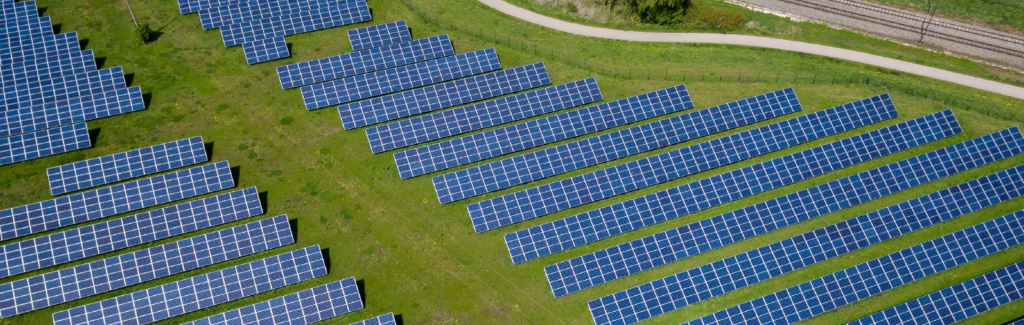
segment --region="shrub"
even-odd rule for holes
[[[135,33],[143,44],[148,43],[152,41],[153,34],[152,30],[148,24],[143,24],[136,27]]]

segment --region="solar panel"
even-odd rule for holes
[[[22,85],[7,87],[3,88],[1,97],[2,103],[0,110],[11,110],[41,105],[51,102],[61,101],[125,88],[127,88],[122,67],[115,67],[107,69],[93,71],[73,76],[53,79]]]
[[[47,175],[52,195],[56,195],[117,182],[121,181],[205,162],[208,160],[202,137],[198,136],[190,138],[179,140],[147,147],[53,167],[47,169]]]
[[[254,304],[186,323],[181,325],[243,325],[248,324],[271,325],[286,324],[290,325],[309,324],[328,319],[362,309],[363,305],[355,278],[351,277],[343,280],[333,282]]]
[[[248,218],[263,213],[260,199],[255,187],[243,189],[141,213],[130,216],[67,230],[0,246],[0,256],[4,257],[0,262],[0,278],[11,276],[127,248]]]
[[[434,189],[441,203],[447,203],[522,184],[675,144],[799,111],[802,107],[792,89],[785,89],[702,110],[584,139],[470,168],[433,177]]]
[[[301,249],[197,276],[59,312],[53,314],[54,325],[89,324],[146,324],[283,287],[328,274],[318,244]]]
[[[220,30],[226,47],[234,46],[254,41],[258,39],[279,36],[288,36],[323,29],[362,22],[371,20],[371,14],[365,2],[361,1],[340,3],[336,6],[317,8],[281,11],[279,15],[263,18],[248,20],[232,25],[222,26]]]
[[[341,105],[338,109],[344,129],[352,129],[460,105],[467,103],[504,95],[550,84],[550,78],[543,63],[537,63],[471,77],[394,94]]]
[[[179,5],[181,14],[186,14],[199,12],[201,10],[207,8],[218,7],[225,4],[230,2],[232,0],[178,0]]]
[[[694,107],[685,86],[680,85],[656,91],[524,122],[421,147],[395,153],[394,157],[401,177],[405,179],[490,158],[608,129]]]
[[[393,313],[389,312],[389,313],[354,323],[349,325],[396,325],[396,319]]]
[[[0,285],[0,307],[0,316],[8,317],[115,290],[223,262],[229,260],[269,250],[293,243],[292,233],[287,216],[282,215],[157,246],[59,270]]]
[[[243,51],[245,55],[247,63],[251,65],[287,57],[290,55],[284,36],[276,36],[257,40],[243,44]]]
[[[0,136],[7,136],[75,123],[98,119],[145,109],[145,103],[142,96],[141,88],[135,86],[71,99],[58,102],[49,102],[42,105],[6,111],[0,111]]]
[[[505,235],[506,243],[515,262],[519,263],[651,225],[687,214],[696,212],[820,175],[941,139],[961,132],[957,123],[933,120],[934,115],[862,134],[764,162],[682,185],[603,208],[595,210]],[[585,229],[578,229],[582,223],[586,225]]]
[[[440,35],[387,46],[366,51],[342,54],[324,58],[281,66],[277,68],[280,81],[283,89],[288,89],[330,80],[337,79],[428,60],[454,55],[455,53],[448,35]]]
[[[80,50],[80,44],[76,32],[71,32],[52,35],[48,35],[29,39],[13,43],[6,47],[0,47],[0,65],[5,66],[12,64],[16,62],[29,61],[33,62],[43,59],[58,56],[68,51]]]
[[[545,271],[554,295],[558,297],[647,270],[791,225],[863,203],[1016,155],[1024,152],[1024,139],[1017,128],[1013,128],[988,135],[826,183],[720,215],[588,254],[546,267]],[[790,258],[789,268],[795,269],[878,242],[883,238],[865,238],[862,233],[873,230],[872,225],[855,225],[866,220],[876,221],[877,217],[856,219],[823,228],[785,241],[780,245],[773,244],[730,259],[724,264],[760,264],[761,256],[769,256],[783,264],[788,253],[813,254],[809,259]],[[723,263],[713,263],[689,274],[706,273],[710,269],[736,279],[746,279],[727,290],[734,290],[766,279],[754,275],[749,267],[738,273],[719,270]],[[898,222],[905,227],[889,233],[890,237],[922,228],[920,223],[908,225],[905,218]],[[772,278],[788,271],[771,266],[768,272]],[[841,245],[834,241],[828,249],[812,246],[839,238]],[[663,280],[668,284],[677,283],[676,278],[686,278],[687,274],[683,273]],[[832,248],[844,250],[836,253],[822,253]],[[849,243],[850,236],[857,236],[861,241]],[[631,306],[638,314],[643,308]],[[684,303],[677,300],[677,306],[681,307]],[[961,215],[956,213],[945,219]]]
[[[132,211],[217,191],[235,186],[227,160],[219,162],[124,183],[12,208],[0,211],[0,240],[6,240]]]
[[[987,256],[1017,245],[1024,241],[1024,232],[1019,231],[1024,224],[1024,214],[1016,213],[1005,216],[872,260],[827,275],[741,304],[687,323],[691,325],[736,324],[752,322],[778,324],[790,324],[855,302]],[[1019,191],[1021,175],[1019,166],[1014,172],[1018,181],[1004,179],[995,183],[1013,191]]]
[[[38,15],[38,10],[35,1],[31,1],[15,2],[12,0],[5,0],[2,4],[2,19],[0,19],[0,22],[6,22],[10,17],[14,17],[21,14],[24,14],[25,11],[32,11]]]
[[[408,27],[406,21],[402,21],[392,22],[355,29],[348,30],[347,32],[352,47],[354,51],[358,51],[404,42],[411,40],[411,35]]]
[[[491,48],[388,69],[301,87],[301,90],[306,109],[311,110],[419,87],[426,85],[457,79],[502,68],[495,49]]]
[[[225,1],[221,6],[205,8],[198,11],[203,29],[207,30],[242,23],[249,21],[276,17],[299,10],[304,11],[331,6],[337,6],[343,3],[349,3],[362,2],[362,0],[309,0],[265,1]]]
[[[848,104],[782,121],[750,130],[684,147],[656,155],[628,162],[580,175],[471,204],[467,208],[475,228],[479,232],[498,228],[651,186],[722,166],[760,156],[817,139],[896,117],[898,113],[888,97],[877,96]]]
[[[97,68],[95,58],[92,50],[68,49],[57,56],[47,59],[29,62],[22,61],[22,62],[13,63],[0,72],[0,81],[3,87],[31,83],[49,79],[65,77],[96,70]]]
[[[5,41],[13,39],[38,37],[42,35],[53,34],[52,29],[52,25],[48,26],[37,23],[44,21],[49,21],[48,17],[39,17],[37,6],[34,1],[27,1],[14,4],[14,8],[5,13],[2,25],[2,30],[0,38]]]
[[[0,165],[4,165],[62,153],[90,147],[92,145],[85,122],[77,124],[43,130],[0,138]]]
[[[372,153],[378,153],[486,128],[595,102],[604,99],[594,77],[587,79],[515,95],[395,122],[365,129]]]
[[[847,324],[856,325],[948,325],[956,323],[1019,299],[1024,295],[1024,260],[931,293],[862,318]],[[1012,219],[1019,220],[1024,219],[1024,212],[1013,213]],[[1024,320],[1020,320],[1011,325],[1024,324]]]

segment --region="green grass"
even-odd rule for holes
[[[934,7],[936,15],[972,23],[980,22],[1000,30],[1018,33],[1024,32],[1024,19],[1021,19],[1021,14],[1024,10],[1024,2],[1013,0],[919,0],[873,0],[876,2],[921,12],[927,12],[930,1]]]
[[[47,167],[196,135],[214,143],[212,161],[227,160],[241,169],[239,187],[256,186],[268,195],[267,217],[286,213],[298,222],[296,245],[0,321],[7,324],[46,324],[54,312],[316,243],[330,250],[330,276],[161,322],[175,324],[353,275],[364,282],[367,309],[323,323],[343,324],[390,311],[402,314],[406,324],[590,324],[585,302],[619,290],[996,171],[1023,163],[1024,157],[1017,157],[646,272],[558,299],[551,296],[541,269],[546,265],[817,184],[1014,125],[1024,102],[926,79],[813,56],[739,47],[634,43],[582,38],[547,30],[502,16],[471,0],[370,0],[376,23],[407,19],[416,38],[449,32],[459,52],[495,46],[506,68],[544,60],[555,84],[596,76],[606,99],[617,99],[686,82],[698,109],[792,85],[809,113],[891,90],[902,116],[897,119],[633,193],[484,234],[473,233],[463,202],[438,206],[428,177],[400,180],[390,154],[371,155],[362,131],[343,131],[333,110],[304,111],[298,90],[280,90],[274,67],[349,51],[344,27],[289,37],[294,58],[248,67],[239,48],[224,49],[217,31],[201,31],[196,15],[180,16],[173,1],[132,1],[136,16],[164,34],[154,43],[140,47],[133,38],[131,19],[122,0],[90,0],[73,6],[64,1],[44,0],[38,2],[64,31],[77,31],[108,67],[123,66],[153,99],[146,111],[88,123],[101,131],[94,148],[0,168],[0,208],[49,199],[44,172]],[[954,108],[965,134],[706,211],[517,266],[511,264],[501,236],[506,233],[790,153],[948,108]],[[1020,200],[1000,205],[657,318],[648,324],[675,324],[752,298],[1024,207]],[[812,324],[837,324],[1024,258],[1024,246],[1009,250],[813,320]],[[979,323],[995,323],[1021,316],[1022,302],[983,315]],[[577,175],[613,164],[609,163],[568,174]],[[485,196],[492,197],[525,187],[519,187]]]

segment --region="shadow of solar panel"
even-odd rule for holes
[[[349,325],[396,325],[396,319],[393,313],[390,312],[385,314],[375,317],[354,323]]]
[[[309,110],[316,109],[414,88],[426,85],[457,79],[490,71],[501,69],[501,64],[494,49],[491,48],[388,69],[301,87],[305,107]]]
[[[6,136],[23,133],[75,123],[88,121],[145,109],[145,105],[140,88],[136,86],[57,102],[51,102],[41,105],[13,110],[0,111],[0,136]]]
[[[860,204],[1019,154],[1024,150],[1024,138],[1015,127],[833,181],[707,219],[638,239],[546,267],[545,271],[554,295],[558,297],[653,268],[830,213]],[[772,277],[879,242],[881,238],[866,236],[865,232],[875,231],[873,226],[863,222],[879,220],[872,217],[826,227],[783,242],[766,246],[727,260],[725,264],[759,265],[766,259],[773,259],[791,268],[784,270],[773,267],[755,271],[748,267],[736,272],[719,270],[724,264],[717,263],[691,271],[689,275],[704,274],[709,270],[734,278],[746,280],[722,290],[735,290],[767,279],[765,275]],[[904,227],[889,233],[890,237],[916,230],[927,225],[912,221],[895,218]],[[682,273],[662,280],[668,285],[688,275]],[[806,258],[786,257],[793,252],[803,253]],[[675,303],[680,307],[686,304],[681,300]],[[933,217],[930,213],[914,217]],[[962,215],[958,211],[949,217]],[[827,242],[829,247],[819,247]],[[641,308],[632,306],[639,313]]]
[[[243,44],[243,50],[248,64],[252,65],[255,64],[287,57],[290,55],[287,45],[283,36],[262,39]]]
[[[467,103],[504,95],[550,84],[550,78],[543,63],[537,63],[470,77],[403,92],[341,105],[338,109],[344,129],[352,129],[460,105]]]
[[[198,11],[203,29],[207,30],[254,20],[284,16],[291,12],[300,11],[305,11],[348,3],[365,2],[361,0],[291,0],[289,1],[228,1],[219,6],[202,9]]]
[[[29,107],[43,105],[50,102],[57,102],[104,92],[114,91],[120,89],[126,88],[124,74],[121,66],[107,69],[93,71],[68,77],[47,80],[34,83],[3,88],[0,97],[2,110],[12,110]]]
[[[205,162],[208,160],[202,137],[193,137],[152,146],[58,166],[46,169],[52,196],[117,182]]]
[[[0,72],[0,81],[3,87],[32,83],[49,79],[60,78],[97,70],[96,61],[92,50],[70,49],[56,56],[38,61],[28,62],[23,61],[11,64],[8,68]]]
[[[753,129],[595,171],[471,204],[467,208],[477,231],[484,231],[531,219],[608,198],[773,152],[866,125],[897,117],[897,111],[888,97],[877,96],[849,104],[801,116]]]
[[[53,314],[54,325],[89,324],[146,324],[247,297],[325,275],[327,272],[319,244],[309,247],[155,287],[59,312]]]
[[[448,35],[440,35],[363,51],[343,54],[319,59],[281,66],[276,69],[283,89],[288,89],[330,80],[348,77],[356,75],[444,57],[454,55],[455,53]]]
[[[362,309],[363,305],[355,278],[348,278],[257,303],[183,324],[181,325],[238,325],[257,324],[261,325],[296,324],[309,324],[321,321]]]
[[[133,181],[12,208],[0,211],[0,240],[6,240],[132,211],[234,187],[234,182],[227,160]]]
[[[526,183],[690,140],[799,111],[802,107],[792,89],[786,89],[761,95],[691,113],[636,126],[525,154],[433,177],[432,182],[440,202],[447,203]]]
[[[866,262],[830,274],[741,304],[687,323],[691,325],[736,324],[756,321],[774,324],[791,324],[838,308],[984,257],[1018,245],[1024,240],[1024,233],[1019,230],[1024,224],[1024,214],[1014,213]],[[1004,195],[1019,196],[1022,165],[999,174],[1013,173],[1017,181],[1006,179],[996,181],[997,187],[1011,190]],[[900,273],[894,270],[907,270]]]
[[[554,115],[501,128],[395,153],[394,157],[401,177],[405,179],[514,152],[596,132],[694,107],[685,87],[681,85],[652,92]]]
[[[402,21],[392,22],[355,29],[348,30],[347,33],[352,47],[354,51],[358,51],[409,41],[411,40],[411,34],[406,21]]]
[[[282,215],[141,250],[47,273],[0,285],[0,306],[10,306],[0,308],[0,316],[8,317],[103,293],[200,268],[294,243],[288,217]]]
[[[70,32],[54,35],[50,35],[32,39],[30,43],[23,43],[14,44],[4,47],[0,47],[0,70],[12,69],[12,67],[19,63],[27,65],[56,58],[62,54],[80,50],[80,44],[78,38],[77,32]]]
[[[145,212],[134,215],[33,238],[0,246],[0,251],[5,257],[0,263],[0,277],[7,277],[147,243],[236,221],[263,214],[261,203],[255,187],[244,189]]]
[[[0,139],[0,165],[5,165],[90,147],[92,145],[85,122],[78,124],[48,129],[6,137]]]
[[[323,29],[362,22],[371,21],[371,14],[365,2],[361,1],[340,3],[336,6],[317,8],[281,11],[279,15],[267,18],[247,20],[233,25],[221,26],[221,32],[225,46],[229,47],[265,38],[277,36],[288,36]]]

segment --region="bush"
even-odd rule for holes
[[[135,32],[139,39],[144,44],[151,42],[153,37],[153,32],[148,24],[142,24],[136,28]]]
[[[701,1],[697,4],[689,9],[679,22],[683,26],[695,28],[707,28],[733,30],[744,24],[746,20],[745,16],[739,9],[715,7],[707,3]]]

